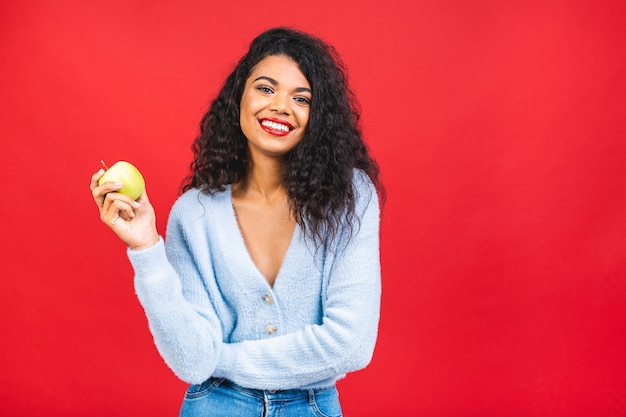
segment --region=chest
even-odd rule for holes
[[[238,227],[251,260],[260,273],[271,287],[273,286],[293,238],[296,223],[286,203],[270,204],[254,204],[233,199],[232,203]]]

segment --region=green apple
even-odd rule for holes
[[[145,182],[143,177],[137,168],[129,162],[123,161],[118,161],[109,168],[107,169],[103,161],[101,162],[106,171],[100,179],[98,184],[101,185],[107,182],[119,182],[123,184],[123,187],[118,192],[128,196],[134,200],[136,200],[143,192],[145,188]]]

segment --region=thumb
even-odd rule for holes
[[[140,195],[136,201],[142,205],[151,203],[150,202],[146,191],[144,188],[144,190],[141,195]]]

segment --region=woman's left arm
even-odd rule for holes
[[[331,276],[326,289],[322,324],[307,326],[300,331],[271,338],[223,345],[214,376],[226,378],[244,386],[268,389],[286,389],[297,388],[336,378],[348,372],[364,368],[372,358],[377,335],[380,310],[381,282],[379,244],[379,222],[380,212],[377,194],[373,185],[365,175],[356,175],[355,181],[357,193],[356,214],[359,219],[351,236],[342,236],[341,246],[332,264]]]

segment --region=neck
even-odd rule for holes
[[[235,185],[234,191],[240,195],[244,194],[269,201],[284,197],[285,190],[283,186],[284,170],[284,165],[277,160],[273,159],[269,159],[262,161],[250,161],[248,175],[241,181]]]

